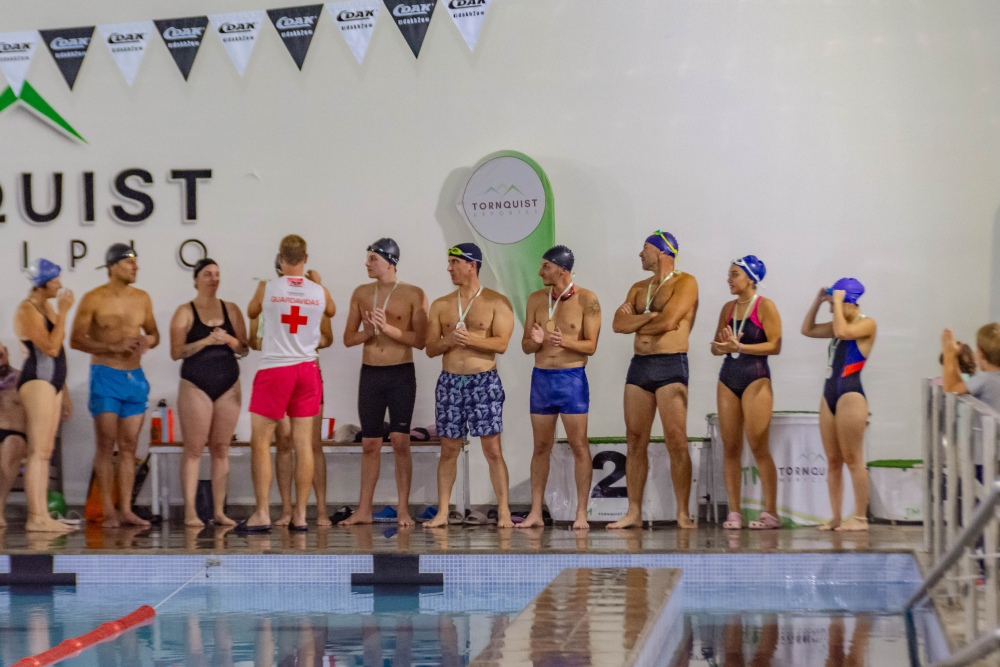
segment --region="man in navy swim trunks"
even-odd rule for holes
[[[140,366],[141,357],[150,349],[157,346],[160,339],[149,295],[131,285],[137,280],[137,255],[130,245],[115,243],[107,249],[105,266],[109,277],[108,283],[87,293],[80,302],[72,327],[71,348],[91,354],[89,411],[94,419],[96,438],[94,470],[100,489],[105,527],[128,525],[149,526],[148,522],[133,514],[131,502],[135,473],[135,459],[139,433],[144,420],[149,390],[149,385]],[[118,448],[118,478],[121,508],[115,509],[112,498],[114,470],[113,457],[116,444]]]
[[[577,505],[573,530],[589,530],[587,514],[593,467],[587,435],[589,404],[589,386],[585,370],[588,358],[595,353],[601,324],[601,309],[595,293],[574,285],[572,272],[575,257],[567,246],[557,245],[543,255],[539,272],[545,288],[530,295],[527,303],[522,348],[525,354],[535,354],[535,367],[532,372],[530,407],[534,444],[531,466],[532,509],[519,527],[543,526],[542,508],[557,420],[561,416],[574,457]]]
[[[634,355],[627,373],[624,400],[627,443],[626,477],[628,510],[622,519],[607,526],[613,528],[641,527],[641,508],[648,467],[648,444],[653,421],[658,411],[662,422],[677,506],[677,521],[680,528],[695,528],[688,511],[692,472],[686,432],[688,368],[687,360],[688,340],[698,307],[698,287],[694,276],[675,270],[678,242],[672,234],[658,231],[646,238],[639,256],[643,270],[653,272],[652,277],[638,282],[631,287],[624,303],[615,313],[612,329],[617,333],[634,335]]]
[[[448,250],[448,271],[457,290],[434,301],[429,310],[426,352],[432,358],[443,355],[443,369],[436,386],[436,426],[442,444],[438,473],[439,510],[435,518],[423,525],[430,528],[447,526],[451,493],[455,481],[457,459],[465,434],[480,437],[498,504],[498,528],[513,527],[508,503],[509,477],[501,448],[502,412],[505,395],[496,367],[496,355],[506,351],[514,326],[513,308],[506,296],[480,286],[479,275],[483,256],[479,247],[472,243],[462,243]]]

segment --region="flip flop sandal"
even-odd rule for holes
[[[730,512],[723,524],[723,528],[729,530],[741,530],[743,527],[742,515],[737,512]],[[752,528],[754,522],[750,523]]]
[[[249,526],[246,518],[235,526],[234,531],[238,534],[260,534],[269,533],[271,530],[271,524],[253,526]]]
[[[50,517],[68,526],[77,527],[83,522],[83,519],[77,511],[71,509],[65,517],[57,512],[51,512]]]
[[[757,520],[750,521],[748,527],[753,530],[772,530],[781,528],[781,522],[774,516],[767,512],[761,512],[761,513]]]
[[[396,509],[390,506],[385,506],[383,509],[373,515],[373,523],[397,523],[398,517]]]
[[[448,525],[462,525],[467,523],[466,517],[456,510],[451,510],[448,515]]]
[[[330,517],[331,522],[335,525],[342,521],[348,519],[353,513],[353,509],[349,506],[343,506],[339,509],[332,515]]]
[[[421,523],[429,521],[436,517],[438,510],[437,506],[427,506],[415,519],[416,523]]]
[[[471,510],[464,520],[464,525],[488,525],[490,521],[487,515],[477,510]],[[494,519],[493,523],[495,523]]]

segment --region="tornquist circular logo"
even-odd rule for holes
[[[462,208],[471,225],[485,238],[496,243],[508,244],[523,240],[536,229],[545,210],[545,191],[541,179],[532,166],[518,157],[497,157],[481,165],[470,177],[462,197]]]

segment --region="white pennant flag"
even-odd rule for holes
[[[224,46],[239,74],[243,76],[258,37],[261,26],[266,18],[264,10],[209,15],[214,30]]]
[[[382,4],[382,0],[349,0],[347,1],[326,3],[325,7],[335,21],[340,31],[359,64],[363,62]]]
[[[470,50],[474,50],[491,0],[443,0],[448,12],[452,18]]]
[[[0,67],[15,95],[19,97],[39,39],[39,33],[35,31],[24,31],[22,32],[14,32],[0,33]]]
[[[138,21],[140,22],[100,25],[96,27],[98,31],[120,69],[128,85],[132,86],[147,47],[150,37],[156,30],[153,21]]]

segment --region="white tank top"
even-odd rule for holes
[[[320,339],[320,321],[326,307],[324,288],[304,277],[286,276],[266,282],[260,320],[263,325],[262,358],[258,368],[263,369],[294,365],[318,359],[317,349]]]

